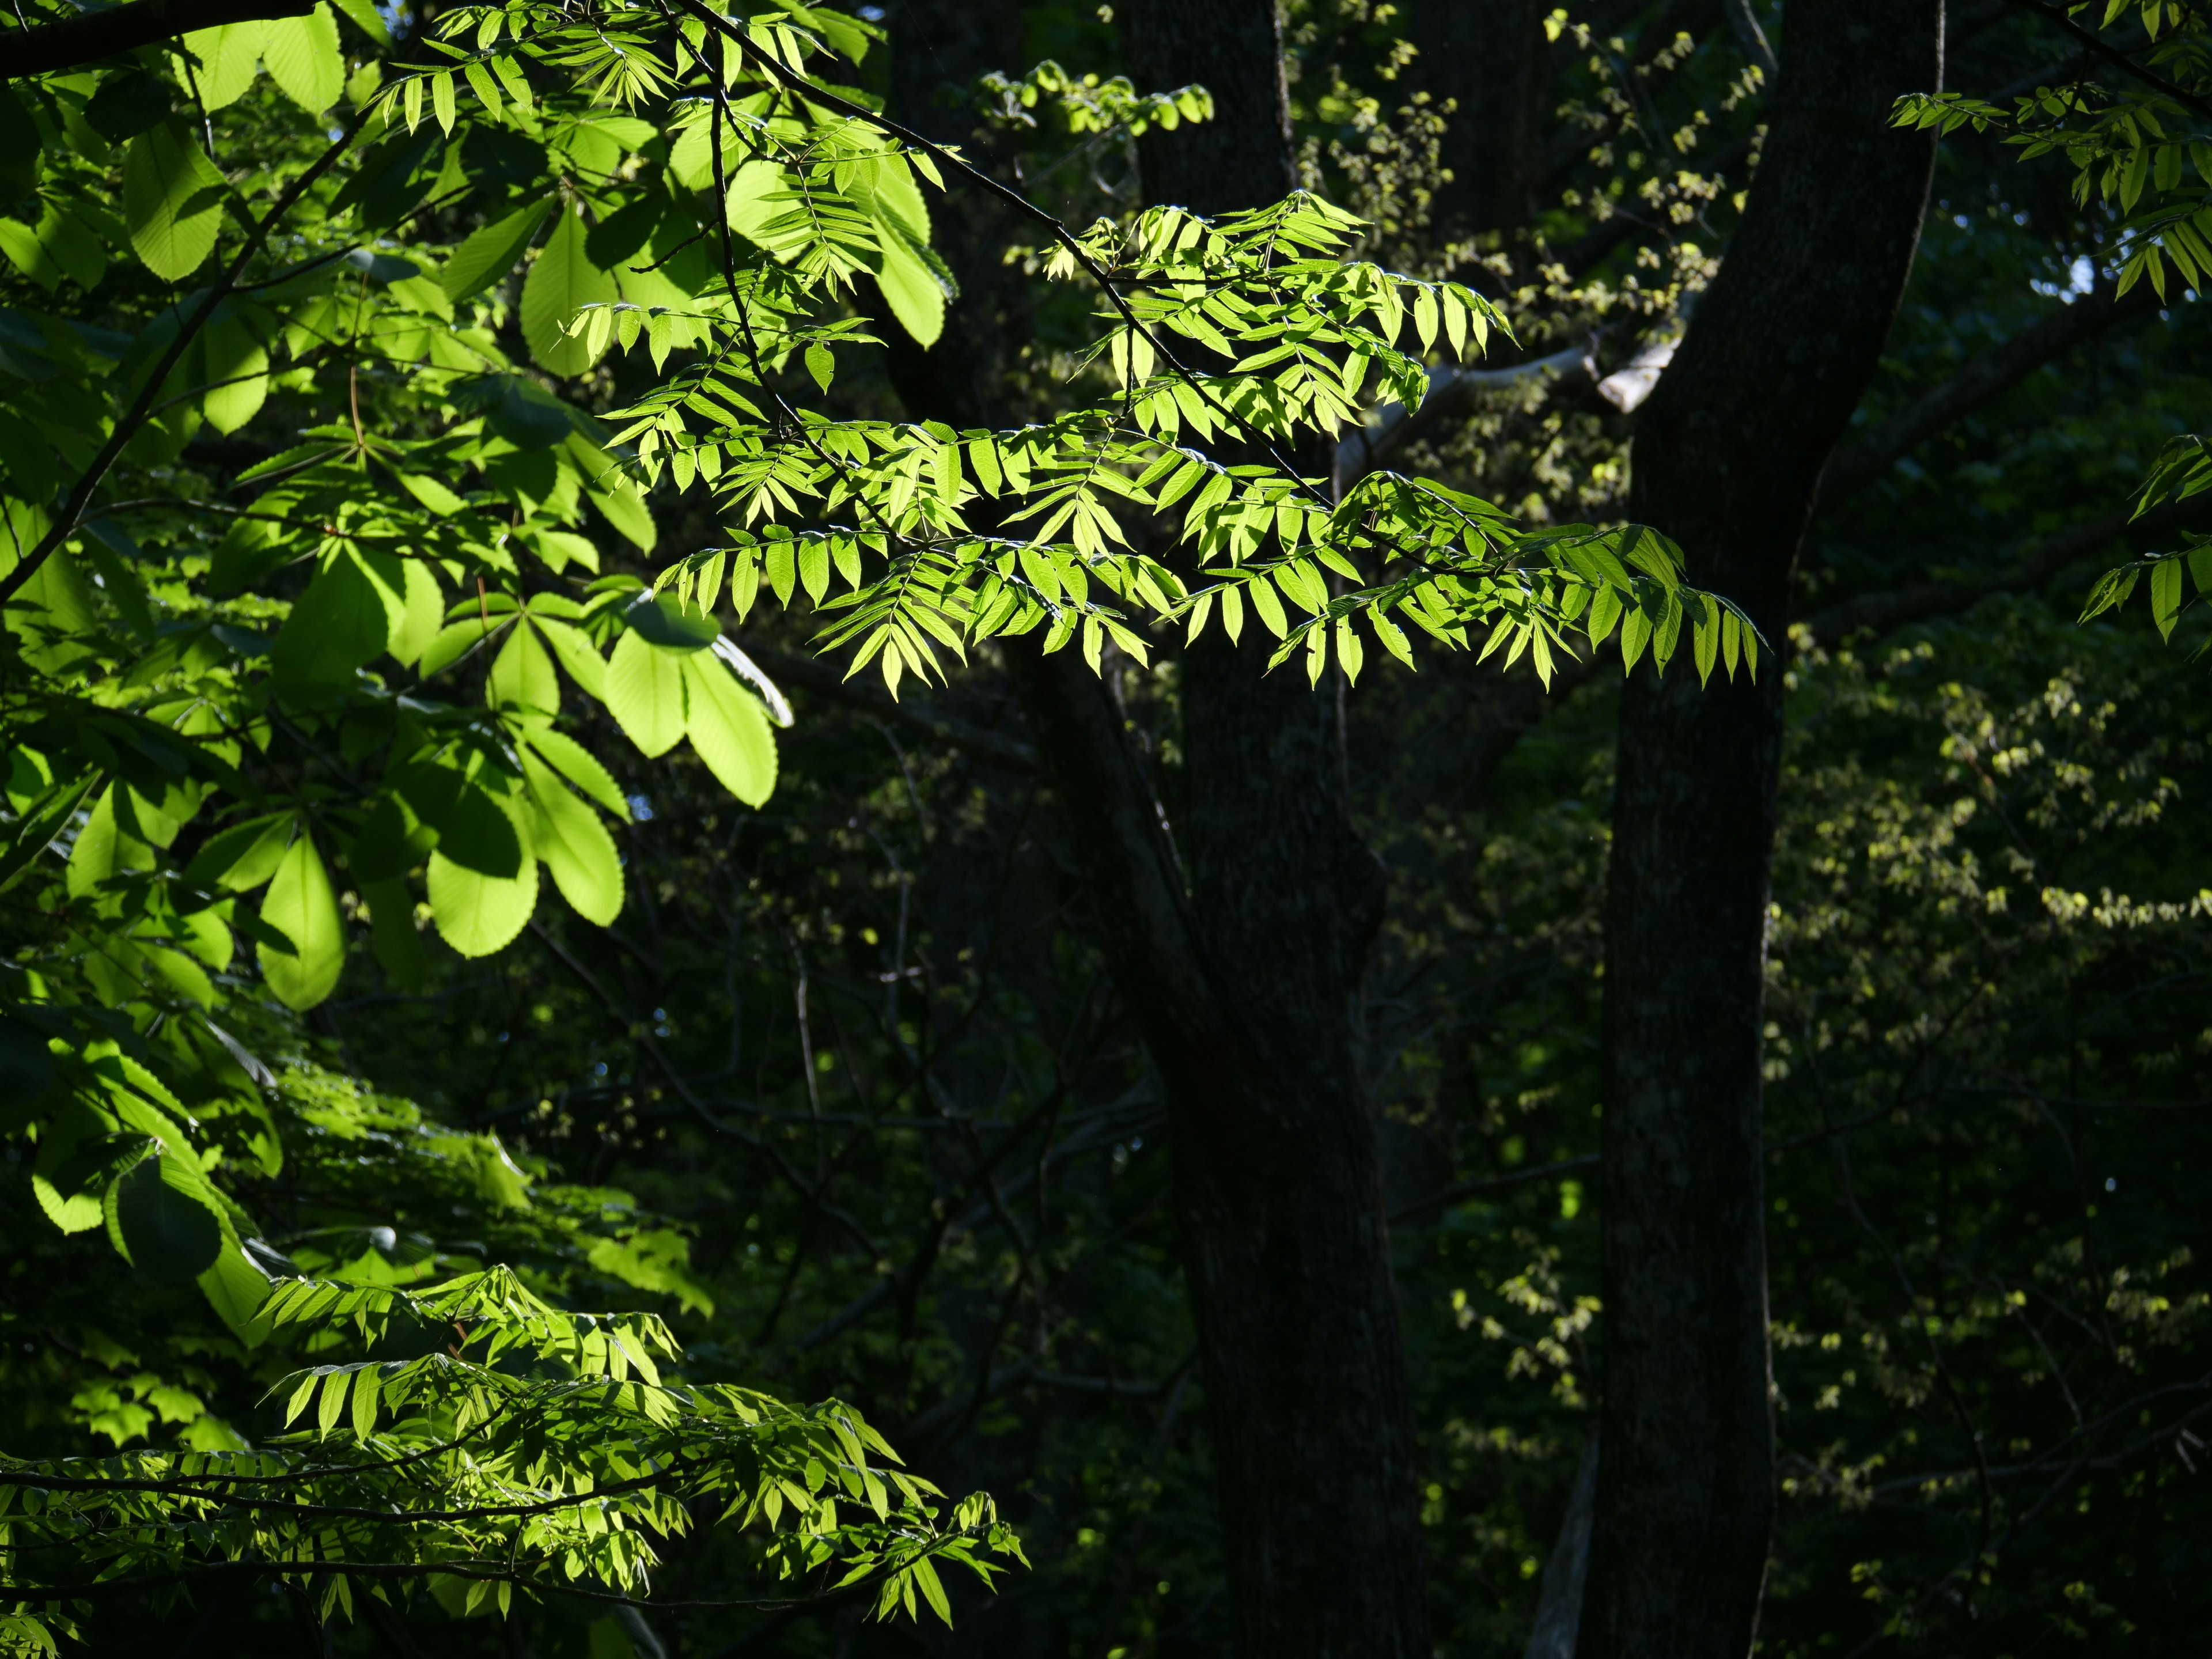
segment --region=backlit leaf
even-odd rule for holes
[[[132,246],[150,272],[167,282],[179,282],[198,270],[212,250],[225,217],[223,179],[178,122],[167,119],[131,140],[123,167],[123,214]]]
[[[311,1008],[326,999],[338,981],[345,957],[343,925],[326,870],[310,836],[302,832],[292,842],[278,865],[259,908],[260,920],[290,942],[294,951],[289,955],[264,944],[257,945],[257,957],[270,988],[284,1005],[298,1012]]]

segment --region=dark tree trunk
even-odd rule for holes
[[[1315,691],[1295,667],[1267,676],[1264,653],[1212,641],[1181,658],[1179,690],[1188,801],[1172,842],[1156,792],[1111,692],[1071,650],[1045,659],[1032,641],[1011,642],[1004,653],[1091,899],[1108,967],[1145,1037],[1168,1101],[1178,1217],[1198,1324],[1207,1425],[1217,1473],[1237,1650],[1249,1659],[1429,1659],[1410,1408],[1372,1119],[1357,1065],[1362,969],[1381,911],[1382,871],[1351,827],[1340,706],[1334,682]],[[1201,82],[1216,98],[1216,119],[1142,141],[1147,197],[1212,214],[1276,201],[1295,184],[1278,21],[1271,0],[1135,0],[1115,8],[1127,68],[1146,90]],[[892,376],[909,409],[967,426],[1005,417],[972,371],[990,342],[988,255],[945,250],[975,277],[932,353],[893,341]],[[924,62],[945,63],[935,28]]]
[[[1701,687],[1684,662],[1661,681],[1641,669],[1623,696],[1607,920],[1603,1064],[1605,1402],[1592,1576],[1580,1650],[1586,1658],[1742,1659],[1756,1628],[1774,1504],[1760,1148],[1764,943],[1782,734],[1782,664],[1770,650],[1755,684]],[[1792,0],[1783,36],[1775,118],[1743,224],[1641,422],[1635,443],[1632,517],[1664,529],[1685,547],[1692,580],[1735,599],[1779,646],[1792,568],[1823,467],[1874,370],[1911,265],[1930,177],[1933,141],[1887,125],[1896,96],[1940,83],[1942,0]]]
[[[1553,8],[1549,0],[1421,0],[1413,11],[1411,35],[1420,53],[1412,70],[1418,84],[1439,103],[1451,101],[1442,160],[1453,176],[1438,191],[1432,206],[1437,228],[1447,234],[1516,229],[1529,222],[1541,159],[1538,139],[1541,98],[1549,76],[1542,19]]]

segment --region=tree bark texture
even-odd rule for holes
[[[1531,219],[1542,155],[1537,131],[1550,65],[1541,20],[1553,9],[1549,0],[1420,0],[1413,11],[1411,35],[1419,52],[1411,73],[1437,102],[1451,101],[1442,160],[1452,176],[1438,191],[1431,208],[1439,229],[1478,232],[1518,229]]]
[[[1782,645],[1791,571],[1824,466],[1871,376],[1908,275],[1931,175],[1933,141],[1887,125],[1896,96],[1941,84],[1942,0],[1792,0],[1780,43],[1781,70],[1772,125],[1743,222],[1669,369],[1644,410],[1635,441],[1631,517],[1667,531],[1685,548],[1690,580],[1741,604],[1770,642],[1756,683],[1701,685],[1684,661],[1662,680],[1641,668],[1624,691],[1607,909],[1603,1050],[1604,1408],[1592,1576],[1580,1650],[1587,1659],[1742,1659],[1756,1629],[1774,1506],[1760,1135],[1765,938],[1782,734]]]
[[[1046,776],[1060,801],[1109,969],[1146,1041],[1168,1103],[1178,1221],[1194,1306],[1237,1651],[1254,1659],[1428,1659],[1430,1650],[1410,1407],[1372,1116],[1357,1065],[1360,988],[1384,888],[1379,866],[1353,831],[1346,795],[1341,701],[1332,684],[1313,690],[1296,668],[1267,676],[1263,651],[1209,641],[1178,659],[1188,799],[1173,831],[1114,693],[1070,650],[1044,658],[1030,640],[1004,652]],[[1215,119],[1140,141],[1146,197],[1213,214],[1273,203],[1295,185],[1278,18],[1270,0],[1135,0],[1115,8],[1127,68],[1142,89],[1203,83],[1216,99]],[[974,375],[988,258],[976,255],[976,276],[933,351],[893,345],[892,376],[909,409],[966,426],[1004,418]],[[931,64],[945,64],[949,35],[924,18]]]

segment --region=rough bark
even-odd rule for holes
[[[1608,892],[1603,1037],[1605,1401],[1592,1576],[1580,1650],[1587,1658],[1742,1659],[1754,1638],[1774,1507],[1760,1147],[1764,943],[1782,734],[1782,665],[1769,653],[1756,682],[1705,687],[1681,665],[1662,681],[1640,670],[1624,692]],[[1824,465],[1870,377],[1909,272],[1930,177],[1933,142],[1887,125],[1896,96],[1940,84],[1942,0],[1793,0],[1784,35],[1775,120],[1742,227],[1638,428],[1631,515],[1672,533],[1687,552],[1691,580],[1735,599],[1773,642],[1782,641],[1791,571]]]
[[[1180,1221],[1195,1305],[1239,1652],[1256,1656],[1423,1656],[1430,1652],[1410,1409],[1372,1114],[1358,1068],[1360,983],[1383,896],[1381,869],[1351,825],[1339,682],[1313,689],[1295,672],[1266,675],[1259,654],[1212,638],[1183,655],[1180,686],[1187,786],[1178,836],[1189,885],[1178,948],[1121,955],[1116,981],[1197,981],[1140,1014],[1169,1097]],[[1135,0],[1117,9],[1126,63],[1141,86],[1196,80],[1214,91],[1218,118],[1190,135],[1149,135],[1140,155],[1147,197],[1216,213],[1273,201],[1295,182],[1273,0]]]
[[[1238,1653],[1269,1659],[1429,1659],[1411,1417],[1372,1116],[1357,1069],[1359,985],[1382,893],[1382,874],[1350,823],[1339,698],[1293,671],[1267,677],[1263,653],[1211,644],[1181,659],[1179,690],[1188,789],[1172,839],[1157,790],[1110,690],[1071,651],[1042,658],[1030,640],[1005,651],[1043,776],[1059,799],[1109,968],[1146,1041],[1167,1103],[1177,1212],[1194,1302]],[[1277,19],[1270,0],[1139,0],[1115,7],[1127,69],[1147,90],[1201,82],[1215,95],[1216,119],[1143,140],[1139,161],[1149,198],[1216,213],[1275,201],[1295,182]],[[943,340],[926,353],[890,331],[892,380],[909,410],[963,426],[1004,422],[988,365],[1018,297],[1000,290],[988,220],[960,221],[948,203],[939,239],[964,280]],[[964,139],[921,108],[927,82],[973,73],[978,33],[919,4],[895,11],[901,104],[934,136]]]
[[[1419,52],[1412,73],[1437,102],[1452,101],[1443,159],[1452,176],[1437,192],[1432,209],[1438,228],[1462,233],[1518,229],[1534,216],[1533,194],[1541,158],[1536,136],[1549,62],[1541,20],[1551,9],[1548,0],[1427,0],[1414,10],[1411,33]]]

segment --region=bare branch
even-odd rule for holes
[[[1833,459],[1823,477],[1815,510],[1826,509],[1873,482],[1897,461],[1944,428],[2014,386],[2080,342],[2101,331],[2151,316],[2161,303],[2148,284],[2116,301],[2107,290],[2085,295],[2008,339],[1893,415]]]
[[[1577,345],[1510,368],[1486,370],[1457,370],[1446,364],[1431,370],[1428,391],[1417,408],[1408,412],[1403,404],[1391,404],[1382,411],[1378,423],[1347,436],[1337,447],[1335,466],[1338,494],[1386,462],[1392,454],[1437,424],[1472,414],[1480,396],[1519,388],[1536,380],[1559,381],[1561,389],[1586,390],[1598,381],[1596,367],[1586,347]]]
[[[136,0],[130,3],[18,30],[0,59],[0,80],[20,78],[71,69],[192,32],[222,25],[304,15],[313,10],[314,0]]]
[[[2212,120],[2212,107],[2166,77],[2142,65],[2091,30],[2076,22],[2059,7],[2039,0],[2009,0],[2015,8],[2032,12],[2068,32],[2088,52],[2106,60],[2123,72],[2169,98],[2201,118]]]
[[[2027,552],[2014,568],[1985,579],[1928,581],[1859,597],[1811,614],[1793,624],[1793,632],[1802,628],[1814,642],[1826,647],[1863,630],[1882,635],[1910,623],[1965,611],[1987,595],[2036,590],[2075,562],[2091,556],[2131,529],[2158,531],[2175,527],[2183,516],[2177,509],[2161,507],[2132,520],[2124,509],[2117,509],[2062,532]]]
[[[915,698],[893,699],[857,682],[822,659],[754,647],[750,653],[778,681],[792,684],[880,720],[903,726],[935,741],[961,750],[1003,769],[1029,776],[1036,771],[1036,754],[1028,744],[934,711]]]

